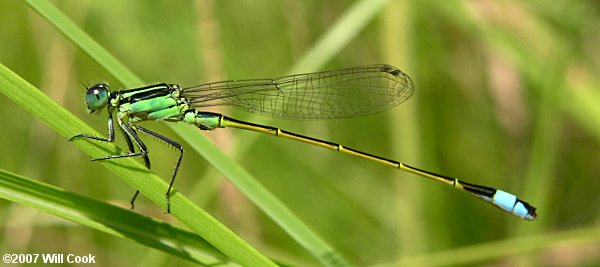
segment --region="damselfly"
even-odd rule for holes
[[[86,91],[86,103],[90,114],[106,108],[108,112],[108,138],[80,134],[69,139],[85,138],[106,142],[114,142],[115,136],[112,113],[116,112],[116,121],[124,136],[130,152],[122,155],[113,155],[92,160],[104,160],[139,156],[143,157],[146,166],[150,168],[147,145],[139,138],[138,132],[153,136],[178,149],[180,153],[166,192],[167,212],[170,212],[169,196],[183,158],[184,150],[183,146],[169,138],[142,127],[138,123],[144,121],[158,121],[181,122],[193,124],[203,130],[230,127],[258,132],[295,140],[360,157],[437,181],[473,195],[523,219],[532,220],[536,219],[536,208],[507,192],[490,187],[469,183],[420,169],[389,159],[363,152],[334,143],[290,132],[273,127],[238,120],[216,113],[199,110],[206,107],[224,105],[233,106],[255,114],[278,118],[304,120],[348,118],[381,112],[402,103],[413,94],[413,81],[404,73],[395,67],[387,65],[371,65],[365,66],[312,73],[285,76],[273,79],[235,80],[210,83],[183,88],[176,84],[168,84],[164,83],[125,90],[111,91],[106,83],[95,84]],[[140,191],[136,191],[131,202],[132,207]],[[139,151],[135,150],[134,143]]]

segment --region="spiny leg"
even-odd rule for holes
[[[143,155],[145,166],[149,169],[151,168],[151,164],[149,159],[147,155],[147,149],[144,143],[138,138],[136,133],[132,129],[128,127],[124,124],[119,121],[120,129],[123,135],[129,149],[130,153],[126,154],[127,155],[110,156],[106,158],[92,159],[92,161],[109,159],[116,158],[135,156]],[[115,134],[113,118],[111,112],[109,112],[108,125],[108,138],[99,137],[83,134],[79,134],[68,139],[69,142],[77,138],[85,138],[105,142],[114,142],[115,138]],[[141,150],[146,152],[136,153],[130,135],[133,136]],[[134,209],[134,203],[139,193],[137,189],[134,195],[130,202],[131,209]]]
[[[127,133],[121,128],[120,128],[128,147],[131,153],[135,153],[135,151],[132,140],[131,139]],[[135,201],[139,194],[139,190],[136,190],[136,191],[130,201],[131,209],[133,210],[135,206]],[[145,166],[149,169],[151,169],[151,164],[147,154],[143,155]]]
[[[108,139],[84,134],[79,134],[72,137],[67,140],[71,141],[77,138],[84,138],[91,139],[99,141],[108,142],[114,142],[115,138],[115,133],[114,129],[112,113],[108,111],[108,117],[109,115],[108,122]]]
[[[131,139],[127,133],[121,128],[120,128],[128,147],[130,151],[130,152],[135,153],[135,151],[132,140]],[[149,169],[151,169],[151,164],[149,158],[147,154],[144,154],[143,157],[145,166]],[[135,134],[137,135],[137,133],[135,131],[135,129],[132,129]]]
[[[131,153],[120,155],[113,155],[102,158],[91,159],[92,161],[96,161],[128,157],[143,156],[145,165],[149,170],[151,166],[148,156],[148,150],[145,144],[141,140],[133,129],[119,119],[117,119],[118,123],[123,134],[128,147]],[[136,190],[130,202],[131,209],[134,209],[134,204],[136,199],[139,194],[139,190]],[[140,152],[136,152],[133,145],[133,140],[139,146]],[[114,128],[112,131],[112,137],[114,141]],[[132,142],[131,138],[133,138]],[[111,123],[108,124],[111,125]]]
[[[133,196],[131,200],[130,201],[131,209],[133,210],[135,206],[135,201],[137,198],[140,192],[141,191],[137,190],[136,191]]]
[[[180,144],[169,138],[159,134],[155,132],[153,132],[138,125],[132,125],[133,128],[151,136],[155,137],[180,150],[180,155],[172,175],[172,177],[169,183],[169,186],[167,190],[166,195],[167,213],[170,213],[170,192],[175,181],[177,173],[181,164],[184,153],[184,147]],[[134,198],[137,196],[137,192]]]
[[[97,158],[91,160],[93,161],[97,161],[113,159],[131,157],[139,156],[143,156],[146,162],[148,151],[147,146],[143,142],[137,135],[133,129],[126,123],[124,123],[121,119],[117,118],[117,121],[122,131],[124,131],[125,135],[131,137],[141,152],[131,152],[126,154],[116,155],[111,155],[101,158]],[[147,162],[148,164],[149,166],[149,159]],[[114,136],[114,129],[113,134]]]

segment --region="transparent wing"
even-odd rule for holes
[[[234,80],[210,83],[182,89],[182,97],[186,98],[192,107],[198,108],[227,105],[236,107],[252,113],[271,117],[287,119],[308,120],[342,118],[354,117],[381,112],[402,103],[412,95],[413,89],[413,84],[409,76],[393,66],[385,65],[370,65],[365,66],[312,73],[284,76],[276,79]]]

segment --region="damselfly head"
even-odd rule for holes
[[[88,113],[93,113],[97,110],[104,108],[108,104],[109,98],[109,86],[104,83],[99,83],[94,85],[87,89],[86,96],[86,104],[88,109]]]

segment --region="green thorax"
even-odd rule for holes
[[[111,93],[112,98],[111,105],[118,108],[117,116],[122,119],[128,120],[131,122],[135,122],[149,120],[181,120],[184,113],[190,108],[186,100],[180,97],[180,90],[178,85],[160,84],[155,85],[128,90],[115,92]]]

